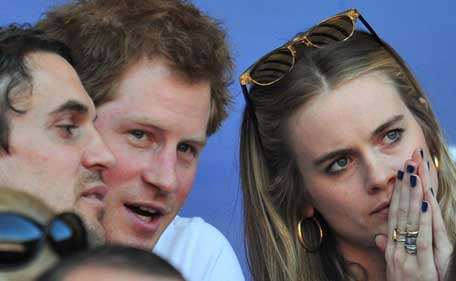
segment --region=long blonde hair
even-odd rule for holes
[[[315,253],[306,252],[299,243],[296,232],[297,223],[303,216],[303,207],[306,200],[304,193],[305,186],[298,169],[294,153],[290,145],[288,124],[288,119],[314,95],[318,94],[326,87],[333,89],[344,83],[368,73],[379,72],[384,74],[393,82],[403,101],[421,126],[430,152],[441,161],[438,176],[439,183],[438,198],[451,242],[456,241],[456,227],[454,211],[456,206],[456,198],[452,186],[456,186],[456,173],[441,131],[427,99],[410,70],[392,48],[380,42],[371,35],[357,30],[354,35],[346,41],[332,44],[319,49],[299,46],[297,60],[293,69],[284,78],[270,86],[252,86],[249,95],[251,105],[244,110],[241,132],[240,157],[240,169],[244,201],[244,215],[248,257],[250,267],[254,280],[268,281],[291,280],[355,280],[348,263],[344,258],[326,222],[319,216],[323,228],[326,234],[319,251]],[[318,245],[318,238],[311,238],[314,230],[308,227],[302,227],[303,233],[307,240],[312,239]]]

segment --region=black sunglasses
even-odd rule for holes
[[[47,240],[55,252],[61,257],[67,256],[80,250],[87,249],[88,245],[86,231],[81,220],[76,214],[70,213],[63,213],[55,216],[45,227],[33,219],[24,215],[12,212],[0,212],[0,269],[8,269],[23,265],[32,260],[37,254]]]

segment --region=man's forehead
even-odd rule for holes
[[[44,52],[32,52],[28,57],[31,70],[32,86],[32,92],[38,102],[37,106],[43,106],[53,113],[62,108],[75,111],[86,114],[87,113],[95,115],[95,106],[83,87],[75,71],[69,63],[63,58],[55,54]]]

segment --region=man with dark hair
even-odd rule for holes
[[[38,281],[83,281],[96,279],[98,281],[113,281],[117,280],[140,281],[184,281],[182,275],[166,261],[158,256],[140,249],[124,246],[114,245],[116,246],[103,246],[83,251],[73,256],[68,257],[60,261],[38,278]]]
[[[99,221],[105,204],[102,200],[107,189],[101,178],[101,172],[115,164],[114,157],[105,145],[94,127],[95,106],[85,91],[75,71],[71,65],[72,60],[69,49],[63,44],[49,38],[40,32],[25,26],[11,26],[0,30],[0,168],[0,186],[8,186],[34,195],[59,212],[76,208],[87,225],[91,243],[100,244],[104,242],[104,231]]]
[[[117,165],[103,172],[103,177],[110,189],[106,197],[107,208],[103,223],[109,242],[121,243],[149,249],[155,245],[154,252],[159,253],[180,270],[188,280],[243,280],[239,264],[230,245],[220,232],[199,218],[184,218],[176,216],[190,192],[196,171],[198,158],[209,136],[216,132],[227,115],[227,108],[232,100],[228,87],[232,77],[233,65],[225,34],[218,22],[204,14],[190,3],[183,0],[78,0],[53,9],[36,25],[53,37],[68,44],[75,55],[76,68],[85,87],[97,106],[98,116],[96,127],[117,159]]]

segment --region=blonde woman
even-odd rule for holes
[[[428,101],[413,75],[395,51],[380,39],[357,11],[353,9],[325,20],[308,31],[301,33],[284,45],[268,53],[244,72],[240,78],[246,102],[241,132],[240,162],[245,214],[245,228],[249,261],[254,280],[443,280],[456,235],[455,226],[455,195],[452,187],[456,184],[455,168],[449,157],[448,149]],[[355,31],[356,20],[361,20],[370,32]]]

